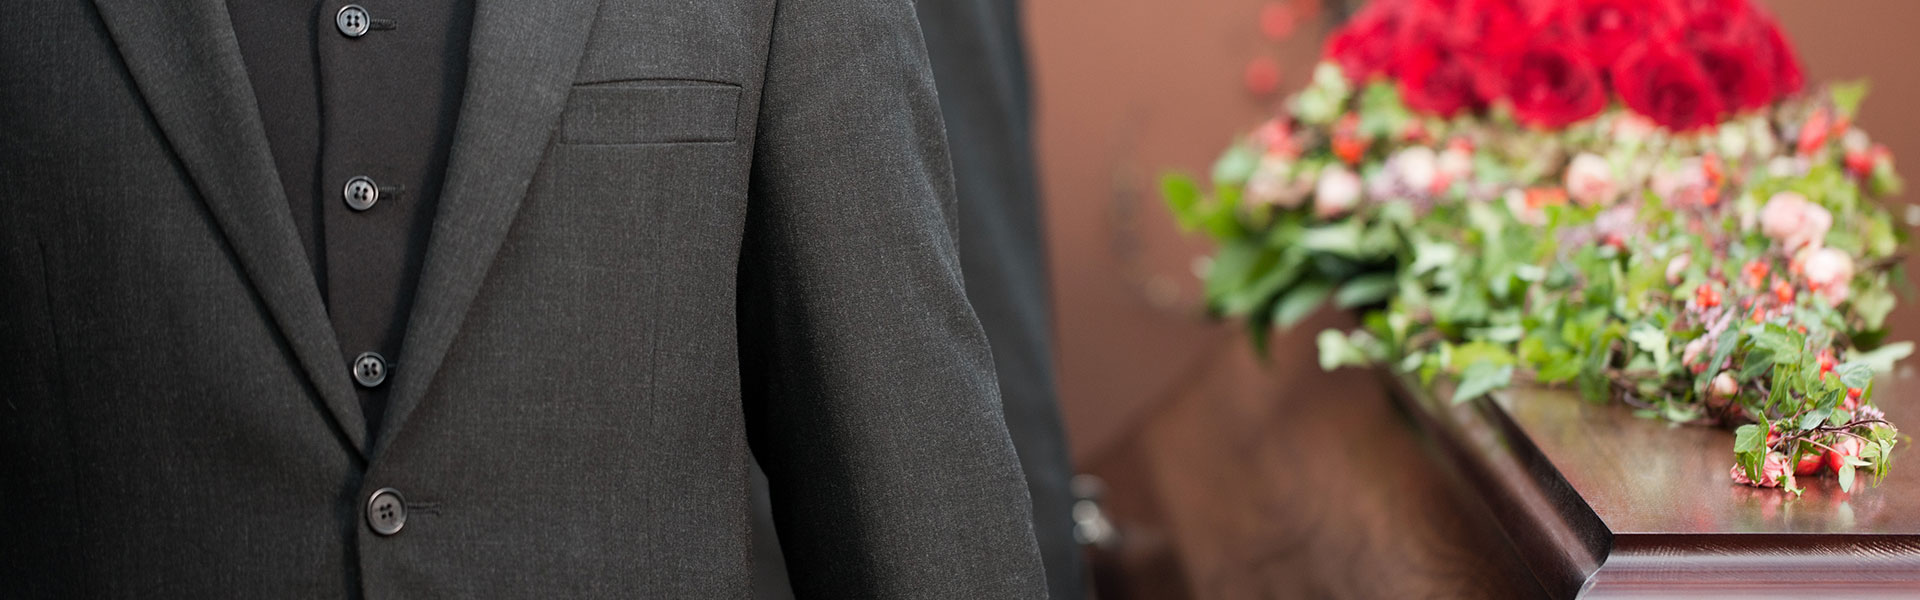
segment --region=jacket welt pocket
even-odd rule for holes
[[[560,142],[574,144],[627,144],[729,142],[735,139],[740,87],[732,84],[690,81],[637,80],[573,86],[560,124]]]

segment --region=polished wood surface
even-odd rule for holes
[[[1730,481],[1732,435],[1724,430],[1638,418],[1622,405],[1587,403],[1562,390],[1521,389],[1457,405],[1444,402],[1445,388],[1431,392],[1404,377],[1382,375],[1395,384],[1396,396],[1475,488],[1528,569],[1550,597],[1613,597],[1664,596],[1707,597],[1804,597],[1815,593],[1849,597],[1894,597],[1920,594],[1920,475],[1897,467],[1884,481],[1842,493],[1833,478],[1807,478],[1804,496],[1737,485]],[[1895,422],[1914,414],[1910,367],[1883,379],[1876,385]]]
[[[1678,427],[1656,420],[1637,418],[1622,406],[1585,403],[1562,391],[1530,390],[1500,396],[1499,402],[1615,535],[1649,533],[1722,534],[1734,533],[1822,533],[1920,536],[1920,468],[1920,463],[1900,460],[1915,450],[1910,443],[1896,448],[1894,467],[1880,485],[1857,486],[1851,494],[1840,491],[1836,478],[1825,476],[1799,478],[1806,491],[1800,498],[1778,491],[1731,484],[1732,433],[1709,427]],[[1920,423],[1912,377],[1881,376],[1875,393],[1895,424]]]
[[[1263,362],[1235,344],[1203,357],[1207,368],[1171,400],[1155,406],[1117,452],[1084,467],[1113,490],[1104,508],[1122,533],[1119,543],[1092,556],[1098,592],[1103,599],[1412,598],[1529,598],[1543,593],[1488,511],[1420,430],[1387,398],[1382,381],[1367,371],[1322,372],[1310,360]],[[1331,312],[1274,341],[1294,353],[1312,349],[1312,335],[1321,328],[1344,323]]]

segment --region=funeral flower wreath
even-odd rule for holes
[[[1431,383],[1447,378],[1456,403],[1518,383],[1571,387],[1590,400],[1624,402],[1650,418],[1735,428],[1732,481],[1799,492],[1795,477],[1832,476],[1849,492],[1862,472],[1881,477],[1890,464],[1899,433],[1873,403],[1873,377],[1912,351],[1912,343],[1886,341],[1886,319],[1904,282],[1899,263],[1906,232],[1880,202],[1900,188],[1889,153],[1852,124],[1867,87],[1861,82],[1807,90],[1793,48],[1772,18],[1745,0],[1375,0],[1333,35],[1309,85],[1288,100],[1277,116],[1237,140],[1214,165],[1208,187],[1180,174],[1164,177],[1161,190],[1181,225],[1219,243],[1203,269],[1209,309],[1245,321],[1256,345],[1325,304],[1364,311],[1362,328],[1318,335],[1321,366],[1384,365]]]

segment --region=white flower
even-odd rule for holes
[[[1326,166],[1321,172],[1314,193],[1313,209],[1316,216],[1323,219],[1336,218],[1353,210],[1360,200],[1362,184],[1358,176],[1343,166],[1335,164]]]
[[[1665,272],[1667,282],[1671,285],[1679,285],[1684,278],[1686,271],[1690,265],[1690,255],[1686,254],[1680,254],[1670,260]]]
[[[1439,173],[1436,154],[1432,149],[1424,146],[1413,146],[1399,151],[1390,158],[1386,166],[1397,180],[1414,193],[1427,194],[1432,192]]]
[[[1472,176],[1473,165],[1471,149],[1463,145],[1455,144],[1440,154],[1437,163],[1437,172],[1438,178],[1434,184],[1436,193],[1443,191],[1455,183],[1466,181]]]
[[[1268,204],[1290,209],[1299,207],[1304,201],[1306,195],[1304,186],[1297,184],[1294,180],[1291,161],[1276,155],[1267,155],[1261,159],[1259,165],[1249,178],[1245,188],[1245,193],[1249,201],[1258,204]]]
[[[1635,144],[1645,141],[1658,131],[1658,125],[1650,119],[1631,112],[1622,112],[1617,115],[1612,124],[1612,136],[1617,143],[1624,144]]]
[[[1725,406],[1739,392],[1739,386],[1730,372],[1723,371],[1715,376],[1709,383],[1707,400],[1709,405],[1717,408]]]
[[[1826,209],[1809,201],[1803,195],[1788,191],[1775,194],[1760,211],[1759,223],[1763,233],[1781,244],[1789,251],[1796,251],[1803,247],[1819,248],[1823,245],[1825,237],[1832,225],[1832,215]]]
[[[1620,189],[1612,168],[1605,158],[1591,153],[1583,153],[1574,157],[1567,167],[1564,177],[1564,183],[1569,197],[1586,206],[1610,205],[1619,197]]]
[[[1503,196],[1503,200],[1511,214],[1521,223],[1534,226],[1544,226],[1546,219],[1544,207],[1535,205],[1527,201],[1527,192],[1517,188],[1507,189]]]
[[[1831,248],[1822,248],[1811,251],[1804,261],[1803,268],[1809,287],[1830,306],[1835,306],[1845,301],[1849,294],[1849,286],[1854,274],[1854,265],[1850,256],[1844,252]]]

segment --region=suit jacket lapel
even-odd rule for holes
[[[365,453],[365,423],[309,265],[302,249],[273,160],[224,0],[94,0],[149,109],[216,220],[246,273],[341,433],[356,450]]]
[[[395,365],[387,413],[373,451],[376,456],[397,434],[427,392],[513,220],[556,126],[595,16],[598,0],[554,0],[531,4],[478,1],[469,52],[469,69],[446,177],[399,362]]]

